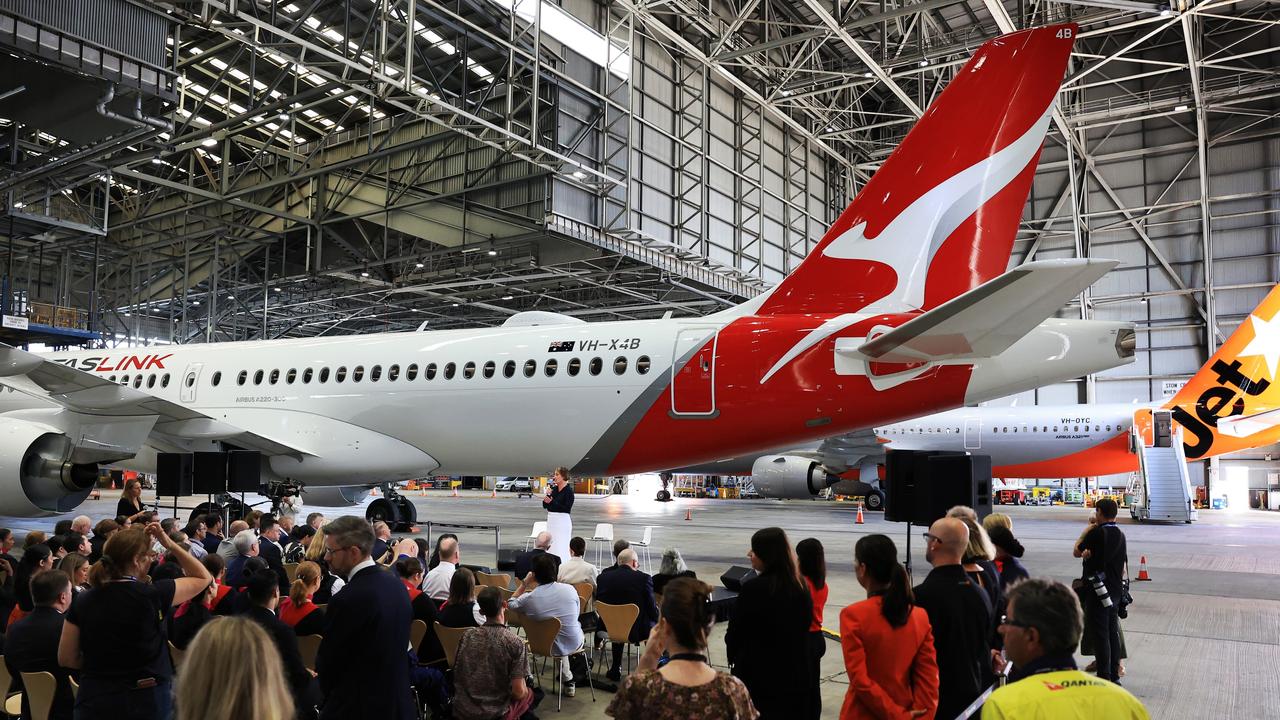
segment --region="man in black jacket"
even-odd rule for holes
[[[1118,611],[1123,599],[1123,580],[1127,557],[1127,540],[1115,521],[1118,511],[1117,503],[1111,498],[1102,498],[1095,504],[1095,512],[1088,529],[1074,550],[1074,556],[1083,559],[1083,575],[1088,586],[1082,596],[1084,609],[1091,622],[1085,624],[1093,633],[1098,677],[1118,683],[1121,658]],[[1105,600],[1097,593],[1093,580],[1100,575],[1107,595]]]
[[[249,602],[244,615],[261,625],[272,639],[282,660],[285,675],[295,702],[296,718],[313,718],[317,699],[311,688],[312,676],[303,663],[298,646],[297,636],[293,630],[276,616],[275,611],[280,599],[278,589],[269,573],[262,572],[251,577],[246,588]]]
[[[524,579],[531,572],[533,559],[538,556],[548,554],[553,539],[551,533],[543,531],[535,539],[534,548],[528,551],[520,553],[516,557],[514,568],[514,576],[518,581]],[[557,567],[557,573],[560,563],[560,557],[554,556]]]
[[[408,595],[399,579],[370,559],[374,538],[370,525],[360,517],[344,516],[324,526],[326,553],[331,570],[346,580],[346,584],[329,602],[326,609],[326,623],[317,658],[317,669],[324,698],[321,720],[362,717],[384,720],[411,720],[417,716],[410,693],[408,651],[412,612]]]
[[[651,630],[659,618],[654,596],[652,577],[638,569],[638,560],[634,550],[628,548],[620,551],[614,571],[600,574],[597,579],[596,601],[613,605],[635,604],[641,610],[630,630],[629,639],[632,644],[647,640]],[[619,681],[623,647],[622,643],[612,643],[612,664],[606,675],[610,680]]]
[[[31,591],[34,606],[33,613],[10,626],[5,642],[5,663],[16,684],[16,689],[23,692],[22,717],[32,717],[27,694],[23,688],[20,672],[50,672],[55,676],[57,684],[49,719],[54,720],[70,720],[73,716],[73,699],[66,669],[59,666],[57,655],[64,620],[63,615],[72,602],[71,580],[64,572],[55,570],[42,573],[32,578]]]
[[[914,588],[916,604],[925,610],[932,626],[939,676],[939,700],[937,718],[955,718],[984,691],[984,679],[989,673],[992,660],[989,648],[990,629],[994,624],[991,605],[986,593],[967,576],[961,561],[968,543],[968,529],[962,521],[954,518],[943,518],[933,523],[926,534],[926,558],[933,568],[922,583]]]
[[[223,528],[223,520],[221,515],[217,513],[210,513],[205,516],[204,520],[206,527],[206,534],[202,542],[207,552],[211,554],[217,554],[220,545],[224,539]]]
[[[269,515],[263,515],[259,522],[259,556],[266,560],[272,571],[276,574],[279,591],[281,595],[287,595],[289,591],[289,579],[283,563],[283,549],[280,543],[281,531],[274,517]]]

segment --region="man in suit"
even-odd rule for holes
[[[549,554],[553,538],[549,532],[543,531],[535,539],[534,546],[531,550],[518,554],[515,561],[514,574],[517,579],[523,579],[531,572],[533,559],[541,555]],[[559,556],[556,556],[557,571],[560,564]]]
[[[280,656],[287,681],[294,699],[298,719],[313,718],[318,698],[311,688],[312,675],[304,665],[298,647],[297,635],[292,628],[280,620],[275,613],[280,597],[277,587],[268,573],[259,573],[249,579],[246,591],[249,601],[245,616],[258,623],[272,639]]]
[[[374,543],[373,531],[363,518],[344,516],[324,525],[326,553],[331,571],[346,579],[346,585],[331,600],[326,609],[326,623],[317,658],[317,669],[324,698],[320,720],[359,717],[368,717],[383,720],[412,720],[417,714],[411,697],[408,660],[409,630],[412,617],[411,605],[402,583],[394,575],[377,565],[370,556]]]
[[[237,550],[234,544],[235,537],[244,531],[249,529],[249,524],[243,520],[237,520],[230,523],[228,535],[219,542],[216,551],[227,562],[229,568],[231,561],[237,556]]]
[[[32,717],[27,694],[22,686],[21,672],[51,672],[58,682],[49,719],[54,720],[72,720],[74,702],[69,683],[67,671],[58,664],[57,655],[65,613],[72,603],[71,579],[63,571],[53,570],[41,573],[32,579],[31,590],[34,607],[32,613],[10,626],[5,641],[5,663],[16,684],[16,690],[23,691],[22,717]]]
[[[232,539],[233,547],[236,554],[227,564],[227,583],[240,590],[245,585],[244,570],[246,562],[251,558],[259,556],[261,544],[258,538],[253,532],[247,528],[238,532]]]
[[[389,526],[386,522],[380,521],[376,521],[372,527],[375,538],[371,556],[376,562],[382,562],[390,547],[391,531]]]
[[[619,553],[615,569],[610,572],[602,572],[597,579],[596,602],[614,605],[636,604],[641,610],[630,630],[629,640],[632,644],[647,640],[651,630],[659,618],[654,596],[652,577],[638,569],[638,561],[635,551],[628,547]],[[623,643],[612,643],[612,665],[606,676],[609,680],[619,681]]]
[[[283,563],[284,552],[281,542],[281,529],[274,517],[270,515],[265,515],[260,518],[259,525],[259,531],[260,547],[259,556],[265,559],[272,571],[276,574],[279,591],[282,596],[288,594],[290,585],[287,573]]]
[[[216,554],[223,539],[223,528],[224,524],[221,514],[217,513],[209,513],[204,518],[206,529],[206,533],[202,542],[208,554]]]
[[[934,522],[926,534],[926,558],[933,568],[922,583],[914,588],[916,604],[927,612],[933,634],[939,677],[937,717],[955,718],[985,690],[984,678],[991,674],[990,629],[994,625],[990,601],[985,591],[968,578],[961,561],[968,544],[968,529],[960,519],[944,518]]]

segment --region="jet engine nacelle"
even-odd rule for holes
[[[752,470],[752,482],[757,492],[764,497],[791,499],[805,499],[813,497],[830,484],[827,473],[820,464],[806,458],[781,455],[765,455],[755,460]]]
[[[368,486],[331,486],[321,487],[305,486],[303,490],[303,499],[307,504],[325,507],[347,507],[361,504],[368,496],[372,488]]]
[[[74,447],[71,439],[58,428],[21,419],[0,417],[0,505],[9,515],[35,517],[71,512],[86,499],[96,484],[98,472],[97,463],[72,463],[71,458]]]

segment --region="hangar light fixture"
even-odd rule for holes
[[[631,71],[631,54],[627,49],[597,32],[558,5],[546,0],[491,0],[497,5],[513,13],[531,25],[537,21],[541,32],[548,35],[619,78],[628,79]]]
[[[515,298],[511,295],[506,295],[502,297],[502,300],[507,301],[513,300]]]
[[[210,137],[203,140],[201,144],[205,147],[212,147],[216,146],[218,141],[214,138]]]

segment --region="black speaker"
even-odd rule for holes
[[[926,526],[943,517],[950,508],[957,505],[971,506],[981,518],[991,512],[991,459],[987,456],[955,452],[927,451],[891,451],[886,458],[886,491],[885,516],[888,521],[905,522]]]
[[[195,452],[194,456],[193,489],[194,494],[216,494],[225,492],[227,488],[227,478],[228,462],[227,453],[219,452]]]
[[[228,454],[227,471],[227,491],[232,492],[259,492],[261,484],[261,453],[257,451],[232,451]]]
[[[189,453],[157,453],[157,496],[174,497],[185,497],[193,494],[193,456]]]
[[[742,584],[758,576],[753,568],[738,566],[731,566],[725,573],[720,576],[720,580],[723,586],[729,590],[740,593]]]

